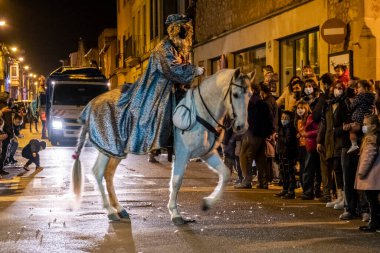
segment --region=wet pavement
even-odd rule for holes
[[[351,221],[342,221],[337,218],[341,212],[326,207],[317,201],[304,201],[299,198],[292,200],[282,200],[272,196],[281,188],[271,185],[269,190],[256,189],[244,190],[234,190],[232,184],[227,187],[223,199],[208,212],[201,212],[202,198],[210,193],[216,185],[217,177],[202,162],[190,162],[179,197],[182,215],[193,218],[197,221],[180,227],[172,224],[166,207],[168,199],[168,188],[171,166],[162,155],[159,165],[148,163],[145,156],[130,156],[121,163],[115,176],[115,187],[121,203],[131,215],[131,223],[108,223],[106,211],[101,208],[101,201],[94,178],[91,173],[91,168],[96,157],[96,149],[89,147],[85,148],[82,154],[82,163],[85,173],[85,190],[81,205],[77,207],[71,194],[70,188],[73,147],[50,147],[40,153],[43,170],[36,172],[33,165],[28,173],[21,168],[26,161],[17,154],[18,165],[6,168],[11,174],[0,180],[0,252],[185,252],[368,252],[380,252],[380,233],[366,234],[358,231],[357,227],[364,224],[359,218]],[[26,133],[26,139],[39,136]]]

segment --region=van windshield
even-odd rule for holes
[[[109,90],[107,85],[98,85],[90,84],[86,85],[84,84],[77,85],[79,84],[59,84],[54,87],[53,102],[54,105],[74,105],[81,106],[85,105],[89,102],[95,97]]]

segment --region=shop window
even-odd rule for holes
[[[215,74],[219,69],[220,71],[220,57],[216,57],[218,58],[211,59],[211,74]]]
[[[281,81],[280,83],[282,87],[280,87],[283,91],[285,84],[286,86],[294,75],[302,76],[302,67],[306,65],[310,65],[317,76],[320,74],[318,45],[319,31],[313,31],[307,32],[290,37],[280,40],[280,69]]]
[[[266,65],[266,56],[265,45],[263,46],[256,47],[254,48],[246,49],[243,51],[238,52],[234,53],[234,64],[235,68],[241,67],[240,68],[243,73],[248,73],[254,71],[252,70],[256,70],[256,74],[255,83],[259,83],[259,82],[263,81],[262,67]]]

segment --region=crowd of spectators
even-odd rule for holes
[[[264,80],[257,85],[252,83],[252,93],[248,107],[248,131],[242,136],[237,136],[228,130],[224,136],[223,145],[225,162],[230,171],[238,173],[234,188],[239,189],[268,189],[268,185],[276,183],[282,186],[282,190],[273,196],[285,199],[298,198],[326,203],[326,207],[343,210],[339,217],[343,221],[360,217],[368,224],[359,228],[363,231],[372,232],[380,229],[380,207],[379,203],[380,181],[380,127],[378,113],[380,102],[379,96],[380,88],[375,86],[374,81],[350,77],[348,68],[343,65],[336,65],[334,73],[325,73],[319,79],[310,66],[303,67],[301,76],[293,76],[283,92],[276,100],[272,94],[274,85],[279,80],[270,65],[263,68]],[[302,188],[302,194],[297,197],[295,189]],[[254,175],[253,167],[255,167],[257,180],[253,181]]]

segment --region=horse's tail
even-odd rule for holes
[[[81,131],[78,139],[77,148],[75,152],[72,156],[75,161],[72,170],[72,189],[77,198],[77,200],[80,200],[81,194],[83,190],[83,180],[84,176],[83,175],[81,163],[79,159],[80,154],[86,140],[86,136],[88,131],[88,124],[86,123],[82,125]]]

